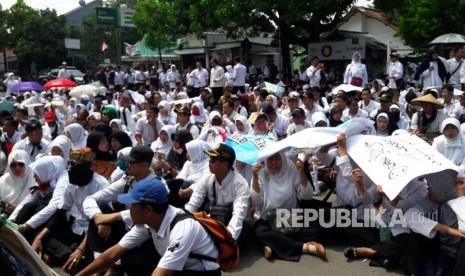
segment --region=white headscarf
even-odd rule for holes
[[[55,187],[56,183],[64,172],[65,172],[67,176],[66,168],[67,166],[64,159],[60,156],[45,156],[40,158],[31,164],[29,166],[33,173],[37,175],[41,182],[50,182],[51,187]]]
[[[275,110],[279,108],[278,104],[278,100],[276,96],[272,95],[268,95],[266,98],[266,100],[270,98],[273,100],[273,106],[275,109]]]
[[[207,122],[206,121],[207,118],[203,104],[203,103],[196,102],[192,105],[199,109],[200,113],[198,116],[192,114],[190,117],[190,119],[191,123],[194,123],[198,122],[203,124]]]
[[[53,147],[59,147],[63,153],[63,158],[65,159],[66,163],[69,161],[69,157],[72,146],[72,142],[71,141],[67,136],[63,135],[58,135],[50,144],[48,148],[50,149],[50,153],[51,152]]]
[[[262,206],[256,206],[262,210],[262,214],[265,215],[267,210],[272,210],[280,208],[291,209],[297,207],[297,191],[300,186],[300,178],[294,164],[290,159],[286,158],[284,154],[281,151],[279,154],[282,161],[282,167],[280,171],[275,173],[270,172],[268,168],[268,158],[265,162],[264,168],[259,171],[259,183],[261,191]]]
[[[64,131],[69,133],[71,137],[70,139],[72,143],[73,148],[79,148],[86,147],[87,134],[85,129],[80,124],[76,123],[73,123],[65,127]]]
[[[253,134],[253,129],[249,121],[245,116],[241,115],[237,116],[237,117],[235,121],[240,121],[244,126],[244,131],[242,132],[238,131],[236,126],[236,129],[234,133],[235,134]]]
[[[167,156],[172,147],[172,141],[171,137],[175,132],[175,127],[170,125],[165,125],[161,128],[160,133],[163,131],[166,132],[168,137],[168,141],[164,144],[161,140],[159,136],[156,141],[154,141],[151,145],[151,149],[155,152],[160,153],[164,153],[166,157]]]
[[[329,122],[326,116],[323,112],[316,112],[312,115],[311,119],[312,127],[316,127],[316,124],[321,121],[322,121],[326,122],[326,126],[329,126]]]
[[[204,153],[204,150],[211,150],[212,146],[208,143],[204,141],[195,139],[191,141],[186,144],[186,149],[189,155],[191,163],[190,167],[189,176],[189,180],[195,179],[197,181],[201,179],[205,171],[206,165],[207,167],[210,159],[209,156]]]
[[[22,177],[17,177],[10,171],[3,175],[0,179],[0,198],[4,201],[10,204],[19,204],[27,195],[30,191],[29,188],[34,187],[35,183],[32,170],[29,168],[30,160],[29,154],[23,150],[13,150],[8,157],[8,169],[13,161],[24,163],[26,169]]]

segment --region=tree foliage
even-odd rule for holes
[[[306,48],[309,42],[319,40],[319,35],[323,32],[332,30],[342,17],[354,4],[355,0],[277,0],[273,1],[253,0],[230,0],[226,1],[220,0],[141,0],[133,18],[139,30],[152,34],[159,39],[163,40],[163,34],[168,34],[173,36],[194,33],[200,35],[207,31],[223,31],[230,37],[236,37],[243,38],[248,36],[265,35],[271,35],[280,40],[283,59],[283,67],[290,72],[289,44],[300,45]]]
[[[429,42],[436,37],[446,33],[454,33],[465,34],[465,17],[463,17],[465,10],[465,1],[461,0],[442,1],[438,0],[395,0],[391,1],[375,0],[374,3],[375,8],[381,9],[387,16],[391,20],[396,23],[399,29],[398,35],[409,45],[417,49],[423,49],[427,48]]]

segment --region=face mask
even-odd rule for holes
[[[117,160],[117,162],[116,162],[118,167],[119,167],[120,170],[125,171],[126,169],[126,162],[122,160]]]
[[[69,179],[70,183],[74,185],[80,186],[84,186],[88,184],[92,180],[93,176],[93,172],[91,168],[92,163],[90,162],[84,162],[86,163],[79,164],[75,164],[75,165],[70,167],[68,171]]]
[[[198,109],[193,109],[192,111],[192,115],[197,116],[201,115],[200,114],[200,110]]]

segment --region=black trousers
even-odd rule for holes
[[[188,93],[189,98],[198,97],[200,95],[200,91],[205,87],[193,87],[191,92],[190,94]]]
[[[215,99],[215,103],[218,103],[220,99],[220,98],[223,94],[223,87],[212,87],[212,90],[213,96]]]
[[[303,245],[305,242],[318,240],[321,232],[318,226],[305,227],[298,233],[290,235],[286,235],[278,231],[271,229],[270,222],[260,219],[254,224],[254,232],[257,239],[264,245],[268,246],[272,249],[273,255],[283,260],[299,262],[302,253]]]
[[[399,263],[408,246],[409,240],[409,233],[403,233],[393,237],[385,242],[379,243],[371,248],[377,251],[372,258],[375,259],[388,259],[393,261]]]
[[[233,92],[234,94],[238,92],[243,93],[245,93],[245,86],[234,86],[233,88]]]

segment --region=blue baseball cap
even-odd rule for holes
[[[164,204],[168,202],[168,197],[169,193],[167,188],[162,182],[155,178],[152,178],[143,180],[136,184],[135,188],[128,193],[124,194],[120,194],[117,198],[118,202],[125,204],[141,203],[158,204]]]

